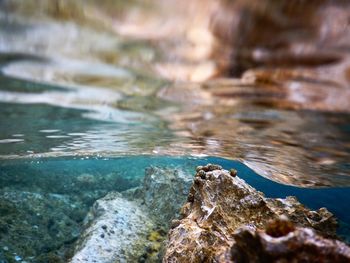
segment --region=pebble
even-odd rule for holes
[[[203,179],[205,179],[206,173],[205,171],[201,170],[196,174],[199,176]]]
[[[203,166],[197,166],[196,169],[197,173],[198,172],[203,169]]]
[[[232,177],[236,177],[237,175],[237,170],[233,169],[230,169],[230,174]]]

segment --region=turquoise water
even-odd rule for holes
[[[68,88],[5,76],[0,74],[0,158],[33,156],[37,154],[41,156],[92,155],[118,155],[137,154],[140,150],[144,153],[152,153],[156,145],[160,150],[173,142],[182,142],[175,138],[174,134],[166,128],[166,122],[160,119],[152,113],[131,111],[117,108],[104,102],[105,96],[114,101],[112,103],[123,102],[118,92],[111,92],[104,90],[72,87]],[[157,100],[151,102],[157,104]]]
[[[278,183],[261,176],[240,162],[217,157],[199,157],[197,149],[203,147],[201,140],[178,136],[175,129],[170,129],[171,124],[154,113],[160,110],[167,112],[169,104],[164,105],[160,99],[153,100],[149,98],[134,101],[134,97],[98,90],[96,95],[96,89],[73,87],[64,87],[15,78],[2,75],[0,79],[0,208],[0,262],[15,262],[23,260],[30,262],[47,262],[49,258],[64,260],[72,256],[74,246],[81,232],[84,219],[94,201],[112,191],[123,191],[140,185],[146,168],[152,165],[171,167],[179,167],[187,173],[193,175],[196,166],[211,163],[217,163],[227,169],[234,168],[238,170],[240,176],[257,189],[264,192],[266,196],[283,198],[289,195],[295,196],[304,204],[313,209],[325,207],[335,214],[340,224],[338,234],[345,240],[350,241],[349,187],[330,187],[318,189],[301,188]],[[348,185],[348,177],[344,174],[336,174],[334,181]],[[208,145],[216,145],[208,141],[205,152],[216,154],[215,148],[211,149]],[[103,103],[104,97],[114,97],[116,102]],[[157,108],[148,109],[148,100],[155,104]],[[341,171],[349,170],[345,162]],[[325,186],[320,178],[316,185]],[[346,130],[348,126],[341,124],[341,129]],[[138,110],[129,110],[135,105]]]
[[[178,168],[193,176],[196,166],[211,163],[221,164],[226,169],[235,168],[243,179],[269,197],[296,196],[300,202],[313,209],[325,207],[335,214],[340,223],[338,234],[350,243],[350,199],[350,164],[350,114],[284,108],[272,103],[276,97],[258,87],[233,84],[228,80],[199,84],[187,83],[172,83],[161,78],[154,70],[160,52],[154,43],[123,38],[109,31],[99,30],[71,22],[30,18],[14,14],[8,14],[0,11],[0,262],[59,262],[72,256],[72,250],[81,232],[84,219],[94,201],[112,191],[123,191],[140,185],[146,168],[152,165]]]
[[[295,196],[308,207],[315,209],[326,207],[338,217],[340,224],[339,235],[349,241],[349,232],[350,216],[348,212],[350,188],[306,189],[278,184],[262,177],[240,162],[216,157],[188,157],[152,156],[145,155],[114,158],[68,157],[12,160],[0,161],[0,249],[0,259],[10,262],[16,256],[39,263],[52,253],[69,257],[71,250],[80,234],[84,217],[95,200],[102,197],[110,191],[123,191],[140,185],[146,168],[150,166],[170,167],[182,169],[186,174],[194,174],[196,166],[211,163],[221,164],[225,169],[234,168],[238,170],[238,175],[254,187],[263,192],[269,197],[283,198],[289,195]]]
[[[2,189],[9,186],[14,187],[18,190],[29,191],[36,189],[43,192],[62,194],[68,194],[72,192],[81,190],[79,185],[72,184],[76,177],[84,173],[92,175],[97,178],[95,184],[96,189],[102,189],[106,191],[122,191],[138,185],[144,176],[144,170],[150,166],[156,166],[179,167],[189,174],[194,174],[196,166],[211,163],[219,164],[226,169],[234,168],[238,170],[240,177],[258,190],[264,192],[267,197],[282,198],[290,195],[295,196],[303,203],[307,206],[313,209],[317,209],[321,207],[326,207],[335,214],[338,218],[347,223],[350,223],[350,214],[347,210],[350,204],[350,200],[346,197],[350,194],[350,187],[344,187],[317,189],[308,189],[289,186],[277,183],[260,176],[251,169],[240,162],[216,157],[187,157],[153,156],[145,155],[143,156],[133,156],[113,158],[107,158],[83,157],[27,159],[15,160],[1,160],[0,165],[1,169],[0,174],[0,186]],[[104,176],[115,172],[114,181],[104,182]]]
[[[338,234],[348,242],[350,242],[350,212],[349,214],[350,201],[348,197],[350,193],[350,187],[337,187],[317,189],[311,189],[289,186],[277,183],[260,176],[248,167],[241,163],[223,159],[221,158],[209,158],[208,162],[219,163],[225,168],[228,169],[232,166],[239,171],[239,176],[245,180],[249,184],[258,190],[264,193],[267,197],[276,198],[283,198],[287,196],[296,196],[299,201],[306,206],[312,209],[318,209],[322,207],[326,207],[330,211],[339,219],[339,223]]]

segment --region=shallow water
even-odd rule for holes
[[[52,251],[62,258],[69,257],[73,246],[80,233],[83,219],[93,202],[110,191],[122,191],[139,185],[146,167],[151,165],[179,167],[192,175],[196,166],[210,162],[220,164],[226,168],[236,168],[243,179],[270,197],[282,197],[293,195],[310,208],[316,209],[325,206],[340,219],[339,234],[348,240],[350,219],[348,212],[350,187],[350,115],[345,112],[328,112],[314,108],[311,101],[317,94],[317,82],[305,81],[316,87],[311,94],[295,96],[290,91],[298,82],[269,85],[237,79],[220,79],[198,83],[186,81],[173,82],[158,73],[182,74],[183,66],[178,60],[172,61],[172,54],[164,54],[164,46],[173,48],[177,44],[124,37],[109,28],[87,21],[54,19],[46,16],[38,17],[11,10],[0,12],[0,203],[0,260],[15,261],[17,256],[28,262],[44,260]],[[303,108],[296,101],[306,101]],[[172,67],[165,67],[170,60]]]
[[[240,162],[214,157],[199,158],[191,157],[149,156],[128,156],[130,157],[108,158],[72,157],[8,160],[0,162],[0,212],[0,260],[14,261],[16,256],[26,261],[33,262],[43,262],[53,255],[58,255],[62,259],[70,257],[76,241],[81,231],[84,218],[94,201],[112,191],[123,191],[139,185],[142,180],[146,168],[152,166],[182,169],[187,174],[193,174],[197,165],[203,165],[209,163],[216,163],[222,165],[225,169],[233,168],[237,169],[239,176],[257,189],[264,192],[268,197],[284,198],[288,195],[294,195],[303,203],[314,210],[325,206],[339,218],[340,226],[338,233],[345,239],[349,238],[349,225],[350,219],[347,209],[350,203],[347,197],[350,193],[350,188],[306,189],[282,185],[263,178]]]
[[[312,94],[291,93],[291,88],[297,86],[301,89],[312,80],[301,82],[287,80],[281,84],[268,85],[244,79],[218,79],[201,83],[183,82],[170,82],[155,71],[165,63],[164,47],[169,43],[165,40],[161,45],[152,41],[130,39],[105,29],[101,30],[91,26],[44,17],[37,19],[9,12],[0,13],[0,65],[1,69],[0,80],[1,158],[37,156],[95,155],[114,156],[134,154],[197,155],[219,156],[239,160],[266,178],[289,185],[308,187],[350,186],[349,173],[350,147],[349,129],[350,115],[346,113],[336,113],[312,110],[317,85],[308,89]],[[293,100],[297,97],[305,102],[306,108],[302,108]],[[324,83],[318,87],[324,89]]]

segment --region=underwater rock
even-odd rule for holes
[[[79,198],[72,196],[48,193],[32,192],[15,190],[6,186],[0,192],[0,247],[2,251],[0,253],[0,262],[16,262],[19,257],[25,262],[66,262],[66,258],[71,257],[71,250],[69,245],[76,241],[80,233],[80,223],[84,218],[86,208]],[[55,261],[50,261],[53,257]]]
[[[178,212],[182,205],[186,200],[193,178],[190,174],[186,174],[183,170],[174,168],[164,168],[152,166],[146,169],[142,186],[140,187],[123,192],[123,195],[131,199],[139,199],[143,205],[147,207],[147,209],[154,220],[160,225],[168,228],[170,221],[178,216]]]
[[[314,227],[319,234],[329,237],[335,235],[337,223],[334,217],[327,209],[323,208],[317,211],[311,211],[298,202],[295,197],[288,197],[284,199],[274,199],[266,197],[237,176],[232,176],[229,171],[211,165],[207,165],[198,169],[186,203],[182,207],[181,211],[182,219],[173,222],[172,228],[169,232],[163,262],[212,262],[230,248],[235,243],[234,232],[242,226],[250,226],[259,229],[264,229],[270,220],[286,216],[293,223],[298,226],[309,227]]]
[[[99,262],[103,263],[122,262],[154,262],[159,261],[162,246],[166,233],[165,229],[168,229],[170,220],[175,217],[181,206],[186,200],[188,191],[191,185],[192,177],[181,170],[172,168],[150,167],[146,169],[143,184],[139,187],[119,193],[113,191],[103,198],[96,201],[85,220],[86,229],[81,236],[76,248],[76,252],[70,262],[74,263],[83,262]]]
[[[235,242],[231,249],[227,251],[226,255],[222,255],[219,261],[232,262],[249,262],[253,263],[262,262],[315,262],[350,262],[350,248],[343,243],[337,240],[326,239],[316,234],[315,231],[309,228],[298,227],[294,227],[290,221],[278,219],[270,223],[267,227],[265,231],[259,231],[247,228],[240,229],[233,235]]]
[[[70,262],[117,262],[134,262],[138,260],[144,252],[144,247],[147,242],[147,237],[153,226],[153,222],[149,218],[147,211],[141,207],[135,202],[129,201],[122,197],[121,193],[113,192],[103,198],[96,201],[88,215],[86,221],[87,227],[82,235],[74,256]]]

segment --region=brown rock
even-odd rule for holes
[[[238,230],[234,236],[235,242],[228,254],[220,256],[227,262],[234,262],[238,263],[243,262],[257,263],[258,262],[312,262],[316,263],[321,262],[350,262],[350,248],[343,243],[337,240],[326,239],[316,234],[312,229],[297,227],[295,228],[291,222],[286,220],[275,220],[268,225],[266,231],[255,231],[245,228]]]
[[[297,226],[310,227],[315,227],[319,233],[325,236],[335,236],[336,221],[332,214],[325,209],[317,211],[311,211],[298,202],[295,197],[288,197],[284,199],[270,199],[247,184],[237,176],[233,178],[228,171],[212,165],[208,165],[200,169],[197,173],[189,193],[190,199],[181,209],[181,220],[175,223],[169,233],[163,262],[212,262],[227,254],[228,249],[235,244],[235,231],[244,226],[249,226],[255,229],[264,229],[270,220],[285,216]],[[281,235],[293,230],[293,227],[276,230],[277,235]],[[201,171],[206,171],[204,177]]]

